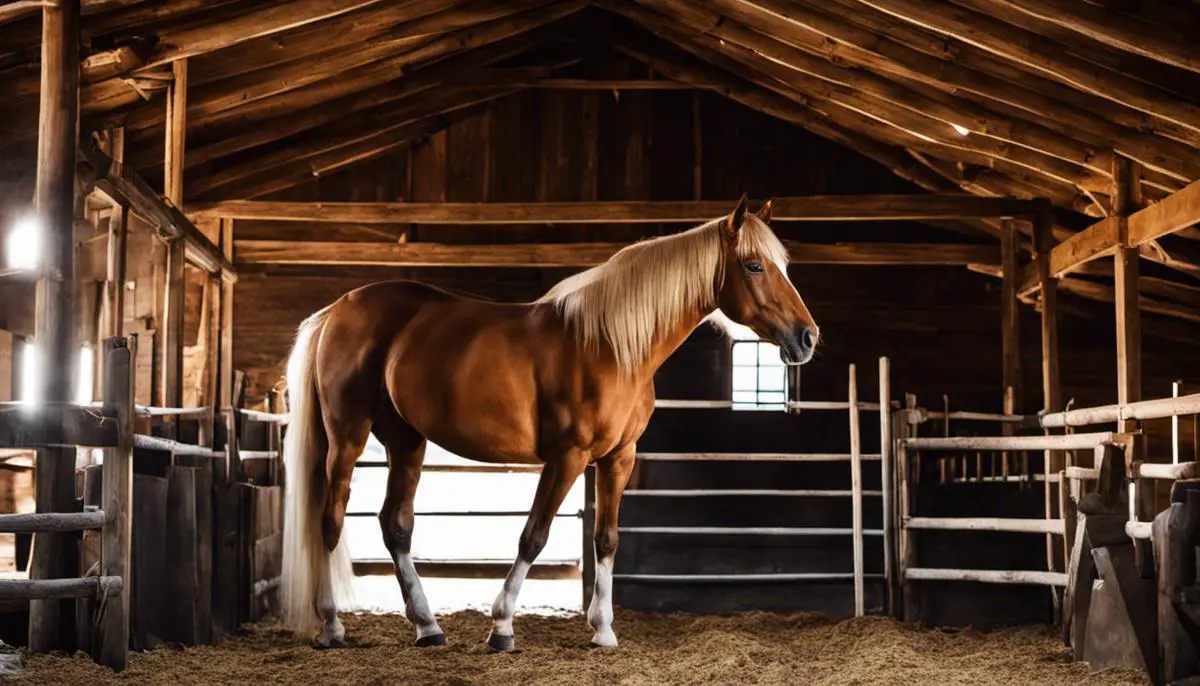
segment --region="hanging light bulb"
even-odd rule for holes
[[[12,269],[36,269],[39,265],[41,257],[42,227],[37,215],[29,214],[18,219],[8,233],[5,243],[5,251],[8,267]]]

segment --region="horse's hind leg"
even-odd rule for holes
[[[420,476],[427,443],[425,439],[399,417],[389,405],[380,412],[372,430],[387,450],[389,469],[386,495],[379,517],[383,538],[395,564],[395,571],[405,603],[405,615],[416,628],[417,637],[415,644],[420,647],[445,645],[445,636],[430,609],[411,555],[411,545],[414,522],[414,499]]]
[[[511,651],[515,647],[512,621],[520,588],[531,566],[546,544],[551,524],[566,495],[587,464],[587,456],[575,451],[562,456],[547,459],[542,471],[531,511],[519,542],[518,555],[505,580],[503,589],[494,602],[492,609],[493,627],[487,642],[491,649],[501,651]]]
[[[322,409],[328,444],[325,475],[328,485],[323,518],[323,531],[325,547],[331,554],[328,564],[322,566],[315,572],[320,576],[315,602],[317,615],[324,621],[324,626],[314,641],[317,648],[344,647],[345,630],[337,615],[336,585],[352,583],[352,572],[346,550],[338,550],[350,493],[350,482],[354,466],[364,450],[372,422],[372,410],[362,402],[362,389],[358,388],[326,384]]]

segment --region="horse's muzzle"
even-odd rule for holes
[[[801,325],[793,329],[780,331],[777,337],[783,361],[789,365],[802,365],[812,360],[818,337],[816,328],[810,325]]]

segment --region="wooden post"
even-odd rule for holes
[[[1127,217],[1138,209],[1140,204],[1140,165],[1120,155],[1113,155],[1113,214],[1121,220],[1119,231],[1121,245],[1114,255],[1114,271],[1116,320],[1117,388],[1118,404],[1125,404],[1142,400],[1142,382],[1141,325],[1138,290],[1140,271],[1138,248],[1128,246]],[[1131,512],[1136,521],[1152,521],[1155,515],[1153,498],[1143,498],[1141,494],[1143,483],[1135,479]],[[1142,460],[1145,454],[1145,439],[1135,435],[1127,458],[1133,461]],[[1138,426],[1137,420],[1123,420],[1118,423],[1118,431],[1133,432]],[[1141,559],[1147,547],[1140,541],[1135,541]]]
[[[119,337],[123,335],[124,301],[127,259],[128,211],[123,205],[115,204],[112,209],[109,222],[108,233],[105,314],[104,336]]]
[[[1059,369],[1057,298],[1057,280],[1050,275],[1049,255],[1054,246],[1053,227],[1053,209],[1048,200],[1039,199],[1033,225],[1034,241],[1038,253],[1037,264],[1039,281],[1041,288],[1041,326],[1043,401],[1045,412],[1061,411],[1061,393]],[[1061,470],[1059,453],[1055,451],[1045,451],[1043,473],[1046,479],[1044,483],[1044,504],[1045,516],[1048,520],[1054,516],[1053,500],[1050,475]],[[1046,535],[1047,570],[1059,571],[1055,542],[1052,534]]]
[[[234,394],[233,339],[233,283],[226,281],[221,282],[219,376],[219,406],[223,409],[231,408],[236,398]],[[232,262],[234,255],[234,219],[222,219],[220,242],[224,256]]]
[[[892,600],[894,555],[893,491],[894,487],[892,463],[893,452],[890,398],[890,359],[882,356],[879,360],[879,401],[882,509],[885,590],[886,595],[887,611],[889,615],[894,612]]]
[[[43,232],[40,272],[36,293],[35,335],[43,383],[40,396],[45,401],[69,401],[72,397],[76,356],[73,343],[74,285],[74,188],[78,126],[79,28],[80,0],[65,0],[43,9],[40,106],[35,201]],[[37,450],[36,471],[36,508],[38,512],[66,512],[74,508],[74,448],[56,447]],[[57,600],[34,600],[30,602],[29,648],[33,653],[72,648],[74,603]],[[35,537],[31,574],[32,579],[50,579],[77,576],[76,546],[73,534],[39,533]]]
[[[1020,278],[1018,234],[1013,220],[1007,219],[1002,222],[1001,245],[1002,283],[1001,298],[1002,366],[1003,414],[1018,414],[1019,400],[1022,395],[1022,376],[1020,364],[1020,305],[1017,294]],[[1016,426],[1006,421],[1001,427],[1003,435],[1015,435]],[[1010,453],[1003,452],[1003,475],[1007,478]]]
[[[185,246],[183,240],[177,239],[168,244],[166,295],[164,301],[163,330],[161,356],[163,366],[160,402],[165,406],[182,407],[182,397],[185,267]],[[164,176],[164,197],[178,208],[183,208],[183,181],[187,110],[187,84],[188,64],[186,59],[172,62],[174,79],[168,87],[167,100]]]
[[[858,400],[856,365],[849,364],[848,391],[850,446],[853,543],[854,587],[854,598],[855,616],[863,616],[865,612],[865,601],[863,551],[862,486],[861,442]]]
[[[106,451],[102,476],[103,484],[102,509],[106,515],[106,523],[102,530],[101,576],[115,576],[124,579],[124,586],[118,595],[97,599],[96,623],[99,629],[93,655],[98,662],[118,671],[126,667],[130,625],[132,512],[132,454],[134,407],[134,365],[135,353],[125,339],[110,338],[105,341],[103,361],[105,368],[105,415],[116,418],[118,425],[118,447]]]
[[[902,620],[908,622],[918,621],[920,616],[920,601],[917,585],[907,577],[907,569],[917,566],[917,553],[912,531],[906,526],[915,509],[915,496],[914,487],[919,485],[919,456],[913,455],[917,459],[911,462],[903,439],[915,437],[917,433],[917,424],[911,420],[911,412],[917,409],[917,400],[915,395],[908,393],[905,397],[905,409],[910,412],[908,421],[897,422],[898,433],[896,445],[897,459],[897,476],[899,483],[899,525],[898,578],[902,591]]]
[[[1180,417],[1176,415],[1171,416],[1172,446],[1172,464],[1179,464],[1181,451],[1180,440]],[[1177,380],[1172,383],[1172,397],[1179,398],[1182,382]]]

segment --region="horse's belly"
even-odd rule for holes
[[[502,346],[473,345],[459,346],[428,340],[402,356],[392,371],[391,394],[402,417],[427,439],[455,454],[473,460],[498,463],[509,462],[538,463],[536,427],[536,392],[528,363]]]

